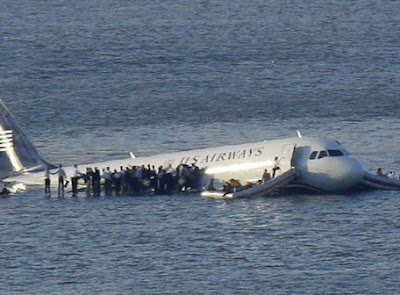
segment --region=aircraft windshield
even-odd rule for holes
[[[328,155],[327,151],[320,151],[319,156],[318,154],[318,159],[320,159],[328,156]]]
[[[309,159],[313,160],[316,159],[318,152],[319,151],[313,151],[310,156]]]
[[[334,157],[338,156],[342,156],[344,155],[342,151],[338,150],[328,150],[329,156]]]
[[[324,150],[322,151],[314,151],[310,154],[309,159],[312,160],[317,159],[321,159],[327,157],[338,157],[348,155],[350,154],[347,151],[343,150]]]

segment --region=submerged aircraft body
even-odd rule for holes
[[[299,132],[297,137],[236,145],[230,145],[212,148],[200,149],[142,157],[130,157],[125,159],[78,165],[81,171],[96,167],[101,170],[107,167],[112,171],[116,170],[120,171],[120,167],[150,165],[168,167],[176,167],[180,165],[195,165],[202,170],[201,186],[206,187],[210,180],[221,185],[229,179],[236,179],[243,183],[250,182],[255,182],[260,179],[265,169],[271,172],[276,169],[276,178],[285,177],[285,181],[276,181],[284,187],[307,189],[318,192],[345,192],[360,188],[371,188],[400,189],[400,182],[386,180],[367,173],[356,159],[338,142],[324,138],[303,137]],[[2,100],[0,100],[0,157],[1,177],[5,182],[22,183],[29,185],[44,185],[44,172],[48,167],[53,174],[51,184],[57,184],[56,176],[57,167],[46,162],[39,154],[18,125],[16,121]],[[63,167],[68,177],[72,175],[75,167]],[[295,173],[284,173],[291,170]]]

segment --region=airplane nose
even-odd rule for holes
[[[335,167],[335,178],[338,182],[338,185],[344,190],[352,187],[360,183],[364,175],[364,170],[360,163],[354,158],[350,157],[342,158],[338,163],[338,167]]]

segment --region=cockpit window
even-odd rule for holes
[[[328,155],[327,151],[320,151],[319,156],[318,154],[318,159],[320,159],[328,156]]]
[[[342,156],[344,155],[342,151],[338,150],[328,150],[329,156],[334,157]]]
[[[319,151],[314,151],[310,154],[309,158],[310,160],[319,159],[326,157],[335,157],[344,156],[348,156],[349,154],[346,150],[342,149],[344,150],[331,150],[325,151],[327,150]]]
[[[343,149],[342,151],[345,156],[349,156],[350,154],[347,150]]]

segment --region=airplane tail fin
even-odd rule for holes
[[[28,171],[32,169],[44,169],[47,167],[53,167],[42,158],[20,128],[15,119],[2,100],[0,98],[0,180],[16,172],[21,172]]]

